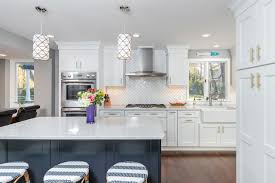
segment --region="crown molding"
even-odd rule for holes
[[[100,42],[98,41],[90,41],[88,42],[56,42],[59,50],[98,50],[100,46]]]

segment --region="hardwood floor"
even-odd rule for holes
[[[196,155],[190,154],[183,154],[163,155],[162,158],[162,166],[161,164],[162,172],[162,183],[236,183],[236,160],[234,154],[222,154],[216,153],[218,154],[194,154]]]

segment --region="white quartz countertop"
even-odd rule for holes
[[[214,106],[199,105],[193,106],[194,105],[178,106],[173,106],[167,105],[166,108],[126,108],[126,106],[124,105],[113,105],[111,106],[105,106],[99,107],[99,110],[118,110],[135,111],[176,111],[174,110],[179,111],[201,111],[206,109],[213,110],[218,109],[222,109],[235,110],[235,105]]]
[[[8,139],[12,140],[16,139],[21,140],[156,140],[164,138],[164,131],[162,127],[162,123],[157,118],[131,117],[100,118],[97,118],[95,124],[86,124],[86,117],[38,117],[11,125],[0,127],[0,139]]]

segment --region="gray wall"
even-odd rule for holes
[[[1,59],[0,60],[0,108],[4,108],[5,106],[5,60]]]
[[[51,50],[50,53],[50,59],[47,61],[37,61],[37,59],[34,63],[35,75],[35,91],[34,100],[36,105],[40,105],[39,116],[54,116],[55,107],[55,94],[54,96],[55,90],[55,50]]]

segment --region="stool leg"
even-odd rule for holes
[[[86,175],[81,182],[81,183],[85,183],[83,182],[88,183],[89,183],[89,175]]]
[[[24,174],[24,178],[26,183],[30,183],[30,180],[28,171],[27,170]]]

